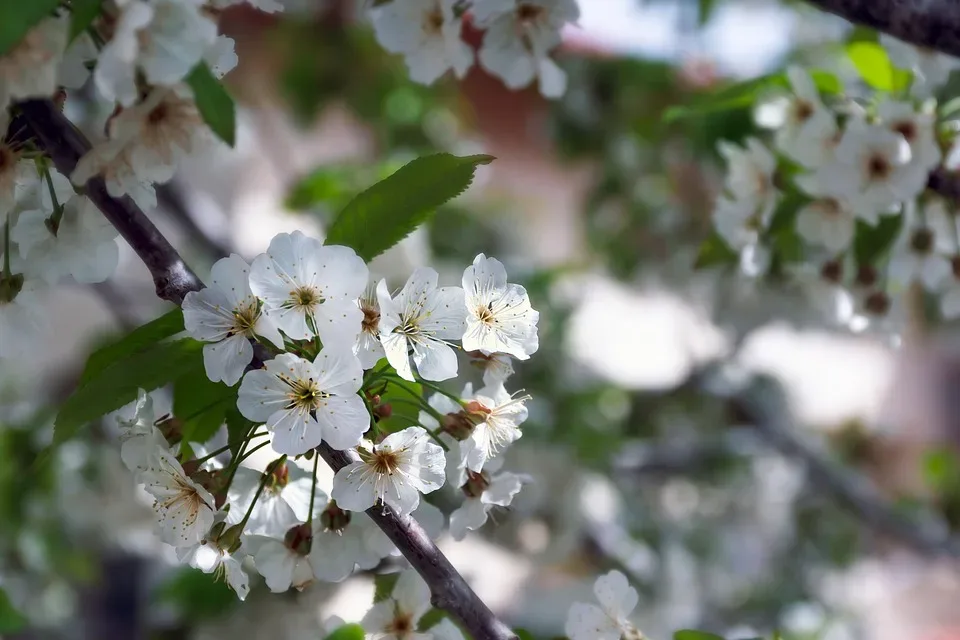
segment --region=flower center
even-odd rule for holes
[[[814,114],[814,109],[811,103],[805,100],[797,100],[794,104],[794,118],[796,122],[801,123],[805,122]]]
[[[375,307],[369,306],[362,306],[363,318],[361,322],[362,331],[369,334],[376,335],[379,331],[379,323],[381,315],[379,311]]]
[[[289,402],[286,409],[296,409],[306,412],[316,410],[329,395],[318,388],[314,380],[312,378],[305,380],[284,380],[290,388],[287,394]]]
[[[914,122],[908,120],[897,123],[891,128],[895,131],[901,134],[905,138],[907,142],[912,144],[916,140],[918,133],[917,128]]]
[[[920,254],[928,254],[932,250],[934,242],[934,237],[932,232],[928,229],[918,229],[913,234],[911,238],[911,247],[914,252]]]
[[[300,286],[289,293],[289,305],[292,307],[302,311],[308,311],[317,305],[322,304],[324,300],[314,288],[310,287]]]
[[[381,449],[373,452],[370,463],[375,472],[381,475],[391,475],[400,467],[400,457],[398,453],[391,450],[385,450]]]
[[[403,612],[398,610],[394,618],[385,630],[389,633],[392,633],[401,638],[405,637],[415,631],[411,613]]]
[[[543,7],[534,4],[522,3],[517,11],[518,20],[523,23],[528,24],[538,20],[543,15],[545,11]]]
[[[168,105],[164,102],[162,102],[151,110],[147,117],[147,122],[152,125],[156,125],[165,121],[169,115],[169,110]]]
[[[441,32],[444,22],[444,16],[439,6],[435,6],[432,10],[425,13],[423,24],[424,31],[429,34],[438,34]]]
[[[477,311],[478,319],[481,323],[488,325],[492,325],[497,322],[493,312],[489,304],[480,306]]]
[[[876,269],[870,265],[861,265],[858,268],[855,278],[855,283],[859,286],[866,288],[870,288],[876,284],[878,277]]]
[[[833,284],[839,284],[842,278],[843,272],[841,263],[837,260],[825,262],[822,266],[820,274],[822,279]]]
[[[254,328],[259,317],[259,309],[255,300],[245,305],[237,308],[233,310],[234,324],[233,328],[230,333],[231,336],[239,334],[249,337],[253,337],[254,333]]]
[[[874,154],[868,159],[867,170],[869,179],[873,181],[884,180],[888,178],[891,172],[891,166],[887,158],[880,154]]]
[[[473,498],[477,498],[481,497],[483,493],[489,486],[489,480],[482,473],[478,473],[471,471],[467,471],[468,475],[466,483],[461,488],[462,492],[467,496]]]

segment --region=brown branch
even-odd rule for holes
[[[182,304],[186,292],[199,290],[203,286],[200,280],[184,262],[174,248],[130,197],[116,198],[109,195],[103,178],[98,176],[90,179],[84,186],[84,193],[99,209],[131,247],[148,269],[153,279],[158,297],[178,305]],[[18,108],[38,143],[52,159],[58,171],[69,178],[78,161],[91,147],[89,142],[50,100],[32,100],[19,103]]]
[[[873,28],[920,47],[937,51],[960,58],[960,3],[956,0],[808,0],[809,3],[825,11],[842,17],[853,23]]]
[[[476,640],[517,640],[517,636],[489,610],[415,520],[409,516],[399,516],[387,507],[373,507],[367,513],[424,579],[431,591],[433,604],[451,613]],[[129,197],[118,199],[108,195],[102,178],[94,178],[86,183],[86,195],[96,204],[148,267],[156,283],[158,295],[179,305],[187,293],[201,289],[204,284],[185,264],[178,253]],[[90,148],[90,143],[63,115],[50,100],[25,102],[17,105],[44,151],[49,154],[60,172],[69,177],[80,157]],[[326,462],[336,471],[359,458],[355,451],[337,451],[322,444],[319,451]]]

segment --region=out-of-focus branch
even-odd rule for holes
[[[694,377],[690,385],[731,403],[732,407],[740,418],[755,429],[759,436],[784,455],[802,461],[807,469],[810,482],[873,530],[927,555],[946,555],[960,557],[960,541],[952,536],[946,527],[934,521],[908,517],[896,511],[893,507],[866,478],[831,460],[815,447],[803,439],[801,429],[793,422],[788,404],[779,383],[770,378],[757,376],[745,383],[735,384],[708,373]]]
[[[165,209],[177,222],[187,234],[190,240],[195,243],[212,257],[218,259],[230,255],[230,248],[204,231],[197,222],[186,202],[181,189],[172,182],[164,184],[159,184],[155,187],[159,205]]]
[[[148,269],[153,279],[158,297],[180,305],[186,292],[197,290],[202,286],[199,279],[183,261],[177,252],[151,221],[129,196],[115,198],[109,195],[103,179],[98,176],[90,179],[84,186],[84,193],[100,210],[128,243]],[[78,161],[91,147],[89,142],[50,100],[29,100],[17,105],[36,140],[53,160],[58,171],[68,177],[72,174]]]
[[[516,640],[516,635],[489,610],[414,519],[409,516],[399,516],[386,506],[370,508],[367,513],[424,579],[431,590],[434,605],[450,612],[476,640]],[[115,199],[107,193],[102,178],[93,178],[86,184],[86,193],[124,237],[153,274],[159,296],[180,305],[187,293],[202,288],[203,284],[184,263],[177,251],[162,235],[130,198]],[[41,146],[53,158],[58,170],[66,175],[72,173],[78,159],[91,145],[59,111],[51,101],[29,101],[18,105]],[[355,451],[337,451],[323,444],[319,449],[323,458],[336,471],[359,458]]]
[[[870,27],[922,48],[935,50],[960,58],[960,5],[954,0],[918,0],[914,1],[894,0],[808,0],[809,3],[827,12],[840,16],[854,23]]]

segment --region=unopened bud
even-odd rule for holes
[[[392,415],[392,405],[388,403],[377,405],[374,411],[376,417],[380,419],[389,419]]]
[[[307,556],[310,552],[312,544],[312,533],[309,525],[305,523],[290,528],[286,533],[284,539],[284,545],[289,549],[302,556]]]
[[[283,488],[288,484],[289,476],[289,470],[286,461],[273,467],[269,472],[269,476],[267,480],[268,485],[273,488]]]
[[[477,423],[472,417],[463,411],[458,413],[451,413],[444,416],[441,427],[443,431],[449,434],[456,440],[461,441],[468,439],[472,434]]]
[[[241,536],[243,532],[243,528],[241,524],[235,524],[221,532],[217,539],[219,547],[225,550],[229,553],[234,553],[241,545]],[[222,526],[226,523],[219,523]]]
[[[154,423],[168,443],[172,445],[182,441],[182,434],[183,422],[174,416],[164,416]]]
[[[460,488],[466,496],[473,498],[477,498],[481,497],[483,493],[489,486],[489,480],[484,474],[471,471],[467,471],[468,475],[466,483]]]
[[[350,512],[339,508],[335,501],[331,500],[320,516],[321,523],[325,531],[341,532],[349,525],[351,518]]]
[[[890,299],[883,291],[877,291],[868,296],[865,301],[864,304],[866,311],[875,316],[882,316],[886,315],[890,307]]]

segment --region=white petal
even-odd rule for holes
[[[335,475],[331,495],[332,499],[336,501],[340,508],[352,511],[363,511],[373,506],[377,503],[377,498],[372,473],[364,462],[354,462],[339,470]]]
[[[414,350],[413,359],[417,367],[417,371],[422,378],[433,381],[441,381],[456,377],[458,370],[458,364],[456,354],[452,347],[442,342],[431,340],[414,343]]]
[[[572,640],[621,640],[621,631],[618,624],[612,620],[598,607],[592,604],[587,604],[575,602],[569,610],[565,628],[566,635]]]
[[[597,579],[593,589],[601,606],[608,615],[617,619],[625,618],[631,613],[638,603],[638,593],[629,584],[625,576],[621,572],[614,570]]]
[[[360,443],[363,435],[370,427],[370,416],[362,400],[356,394],[342,397],[334,396],[323,401],[324,405],[316,410],[316,416],[322,435],[323,441],[327,442],[333,448],[341,450],[356,446]]]

